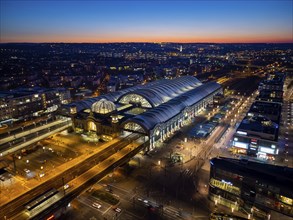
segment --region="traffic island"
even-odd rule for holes
[[[97,190],[93,191],[91,195],[96,198],[101,200],[109,204],[113,205],[117,205],[119,203],[119,199],[118,199],[114,196],[111,194],[107,192],[105,192],[101,190]]]

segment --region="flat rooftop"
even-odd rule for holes
[[[239,126],[237,130],[247,131],[247,132],[251,131],[256,132],[268,134],[273,134],[275,135],[275,139],[277,139],[278,135],[278,131],[279,125],[276,123],[270,120],[266,117],[262,116],[246,116],[242,121]]]
[[[201,138],[205,138],[206,137],[214,130],[218,123],[214,122],[205,122],[207,123],[199,124],[198,124],[190,130],[189,134],[188,132],[189,137]]]
[[[34,87],[32,88],[22,88],[6,91],[0,91],[0,98],[14,98],[31,95],[35,94],[44,93],[52,91],[63,91],[67,89],[63,88],[46,88],[38,87]]]
[[[279,94],[280,92],[283,93],[283,91],[275,90],[261,90],[259,95],[256,98],[256,100],[263,101],[273,102],[278,103],[282,103],[283,101],[283,94]],[[272,94],[272,91],[276,93],[275,97],[272,97],[271,92]]]
[[[269,74],[266,80],[262,81],[266,84],[270,84],[274,85],[275,83],[275,85],[279,84],[283,84],[285,80],[285,74],[281,73],[276,73],[272,74]]]
[[[277,103],[267,102],[255,101],[251,106],[248,112],[248,116],[250,112],[251,113],[254,115],[261,115],[266,116],[272,120],[278,123],[279,123],[279,120],[281,112],[281,104]],[[273,120],[276,118],[278,120]]]
[[[219,158],[214,158],[210,160],[211,165],[224,170],[238,174],[245,177],[252,177],[256,180],[264,181],[267,183],[272,183],[272,185],[278,186],[284,190],[288,191],[291,195],[291,199],[292,197],[293,173],[293,168],[282,166],[278,166],[265,163],[261,163],[253,161],[242,159],[237,159],[221,157],[217,157]]]

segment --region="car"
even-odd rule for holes
[[[113,190],[110,188],[109,188],[104,189],[108,192],[113,193]]]
[[[101,207],[101,205],[99,203],[95,202],[91,205],[94,207],[100,209]]]
[[[68,189],[70,187],[69,184],[65,184],[64,187],[64,189]]]
[[[113,207],[113,210],[116,212],[120,213],[122,210],[121,209],[117,207]]]
[[[24,169],[25,173],[28,173],[26,174],[30,173],[30,170],[26,168]]]

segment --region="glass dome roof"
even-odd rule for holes
[[[114,103],[105,99],[102,99],[92,104],[91,108],[93,112],[100,114],[107,114],[116,110],[116,107]]]

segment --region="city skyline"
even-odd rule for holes
[[[292,43],[293,26],[292,21],[292,1],[252,1],[248,2],[240,1],[235,2],[229,1],[186,1],[182,2],[174,1],[161,1],[157,2],[151,1],[125,1],[121,2],[115,1],[62,1],[58,2],[52,1],[1,1],[1,28],[0,43],[15,42],[39,42],[92,43],[133,42],[175,42],[186,43],[190,42],[199,43],[209,42],[214,43]]]

